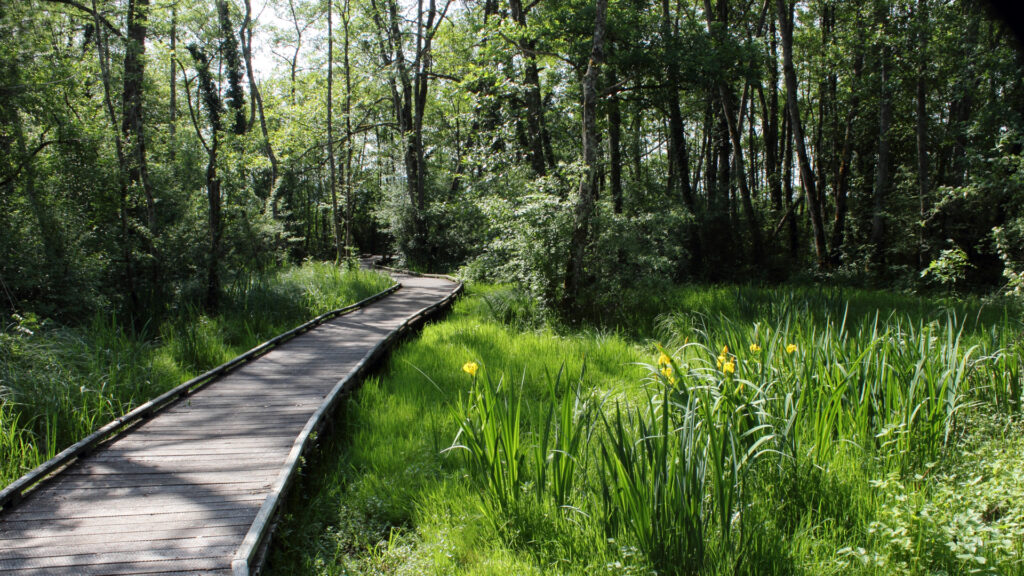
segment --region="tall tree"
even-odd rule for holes
[[[673,17],[668,0],[661,0],[660,36],[663,47],[662,56],[666,74],[665,97],[669,118],[669,152],[668,189],[672,192],[678,189],[684,202],[692,212],[695,205],[689,174],[690,170],[685,132],[680,105],[679,93],[681,80],[679,66],[680,55],[678,47],[678,43],[673,24]]]
[[[621,214],[623,207],[622,160],[621,143],[621,128],[622,122],[618,90],[618,79],[613,69],[609,67],[607,75],[607,81],[609,89],[608,104],[609,150],[609,170],[610,186],[614,213]]]
[[[544,176],[549,166],[553,166],[553,159],[545,157],[544,142],[544,116],[541,98],[541,91],[538,66],[536,60],[536,43],[527,30],[527,10],[523,6],[521,0],[509,0],[509,6],[512,17],[520,29],[522,37],[518,42],[520,49],[524,56],[524,79],[526,86],[525,96],[527,125],[531,166],[537,175]]]
[[[583,159],[585,167],[585,175],[581,181],[575,207],[565,280],[562,307],[567,312],[574,313],[579,311],[580,294],[585,268],[585,252],[588,242],[590,229],[596,206],[600,183],[599,174],[597,119],[598,82],[604,60],[604,46],[608,0],[596,0],[593,41],[587,68],[581,82],[583,97]]]
[[[916,135],[917,157],[918,199],[918,214],[919,218],[917,259],[918,267],[922,269],[926,266],[924,259],[926,249],[923,224],[926,218],[926,199],[929,193],[928,119],[927,114],[927,80],[929,25],[928,0],[917,0],[917,10],[916,33],[918,40],[917,76],[916,83]]]
[[[129,0],[127,14],[127,30],[124,63],[123,92],[122,96],[123,110],[121,127],[123,139],[129,148],[127,177],[129,187],[140,187],[145,196],[147,221],[150,235],[156,234],[156,215],[155,200],[148,173],[143,108],[143,89],[145,78],[145,50],[149,4],[149,0]]]
[[[798,86],[793,59],[793,4],[786,0],[776,0],[776,7],[783,50],[783,67],[787,97],[787,108],[792,136],[800,169],[800,179],[810,216],[817,265],[819,269],[828,269],[830,265],[821,207],[815,185],[815,176],[810,164],[809,156],[807,152],[798,100]]]
[[[133,315],[139,308],[139,293],[137,285],[135,258],[132,248],[131,218],[129,204],[130,189],[129,184],[129,175],[131,171],[125,150],[122,133],[115,129],[114,142],[118,168],[118,184],[119,194],[118,209],[120,225],[121,256],[124,270],[124,283],[128,292],[129,310]],[[103,90],[103,103],[112,128],[118,125],[114,101],[113,84],[108,36],[101,25],[100,13],[95,0],[91,0],[96,32],[95,43],[100,70]]]
[[[327,139],[327,149],[329,164],[329,184],[332,208],[331,217],[336,261],[340,263],[343,259],[341,235],[339,221],[340,217],[337,190],[335,146],[333,131],[333,74],[334,64],[333,21],[333,0],[328,0],[327,7],[327,31],[328,41],[326,111]]]
[[[252,42],[255,25],[252,19],[251,0],[245,0],[245,13],[240,33],[243,55],[250,92],[250,117],[248,123],[250,130],[257,114],[263,139],[263,148],[270,165],[270,176],[267,187],[266,196],[275,218],[279,215],[276,194],[276,187],[279,170],[279,163],[271,142],[264,107],[263,97],[254,75]]]
[[[877,38],[875,48],[879,58],[878,66],[880,86],[879,103],[879,121],[877,159],[873,192],[873,206],[870,241],[875,246],[875,258],[880,261],[884,252],[885,213],[887,197],[891,183],[890,170],[891,165],[890,142],[890,131],[892,120],[892,99],[889,75],[891,52],[887,31],[890,12],[888,2],[878,1],[875,8],[876,21],[882,34]]]
[[[223,111],[223,102],[214,82],[209,57],[196,43],[190,43],[187,48],[195,63],[198,95],[205,108],[209,125],[209,140],[204,137],[195,108],[190,97],[188,101],[191,119],[197,136],[207,153],[207,162],[205,174],[208,209],[208,231],[209,249],[207,257],[207,282],[205,298],[205,305],[208,310],[215,310],[219,308],[221,287],[220,272],[222,246],[221,197],[221,181],[218,172],[218,156],[220,141],[220,133],[223,129],[221,115]],[[186,77],[186,90],[190,91],[188,79]]]

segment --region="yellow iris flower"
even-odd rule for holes
[[[791,354],[797,351],[798,349],[797,345],[791,343],[787,345],[786,349],[787,353]]]
[[[750,343],[749,349],[751,353],[758,353],[762,350],[760,346],[756,343],[752,343],[751,345]]]
[[[735,373],[735,364],[732,360],[723,363],[722,368],[723,372],[727,374],[731,374]]]
[[[462,368],[464,372],[469,374],[474,377],[475,377],[480,366],[475,362],[470,361],[465,363]]]
[[[673,369],[671,365],[666,365],[661,369],[661,373],[670,383],[674,385],[678,380],[674,373]]]

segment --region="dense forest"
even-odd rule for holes
[[[356,266],[358,255],[380,254],[407,269],[457,274],[467,290],[443,318],[403,341],[344,400],[305,456],[266,557],[270,574],[859,575],[1024,574],[1024,90],[1024,52],[1008,26],[977,0],[0,0],[0,488],[134,407],[307,320],[387,290],[395,278]],[[276,432],[273,407],[252,410],[254,423]],[[261,385],[299,388],[292,376]]]
[[[4,307],[73,319],[106,309],[141,322],[188,301],[215,310],[225,285],[245,273],[305,259],[342,259],[357,253],[389,253],[416,270],[461,270],[467,278],[517,281],[547,308],[577,316],[598,314],[623,295],[646,295],[678,282],[813,279],[905,289],[981,290],[1020,289],[1024,265],[1024,56],[1008,31],[977,1],[879,0],[532,1],[277,0],[255,13],[251,1],[26,0],[0,7],[0,270]]]

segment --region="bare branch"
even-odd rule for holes
[[[75,0],[45,0],[50,2],[67,5],[82,11],[93,17],[111,31],[115,35],[123,40],[124,36],[121,31],[112,24],[103,16],[91,8],[80,3]]]
[[[4,187],[13,182],[30,163],[38,153],[50,145],[54,144],[71,142],[64,140],[43,140],[28,154],[11,174],[0,181],[0,188]]]
[[[212,151],[202,134],[198,122],[195,110],[192,103],[191,96],[191,80],[185,72],[184,74],[185,67],[177,58],[175,60],[183,71],[183,77],[186,88],[186,98],[192,123],[195,131],[204,149],[209,153]]]

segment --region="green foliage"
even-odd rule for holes
[[[490,223],[485,235],[490,239],[486,249],[468,263],[461,273],[468,279],[514,282],[535,299],[542,313],[552,314],[563,292],[566,272],[566,261],[572,221],[570,194],[565,189],[579,174],[579,166],[564,166],[557,174],[524,183],[532,193],[510,198],[489,198],[481,204],[481,220]],[[582,310],[588,318],[607,325],[626,325],[635,318],[622,316],[619,311],[634,309],[633,303],[645,300],[656,301],[670,290],[673,281],[688,277],[687,252],[684,243],[691,230],[692,220],[686,210],[676,207],[650,213],[615,214],[605,205],[594,223],[596,241],[589,247]],[[621,306],[622,301],[629,302],[630,306]]]
[[[926,269],[921,272],[921,278],[933,277],[937,282],[949,288],[962,281],[971,266],[966,253],[960,247],[948,248],[940,252],[938,258],[932,261]]]
[[[484,253],[469,265],[464,273],[468,278],[493,280],[502,278],[516,281],[547,310],[551,310],[561,294],[564,275],[563,253],[570,234],[570,217],[567,205],[557,194],[542,191],[509,201],[494,199],[483,206],[488,221],[492,223],[495,236]],[[542,187],[556,184],[555,179],[535,182]]]

